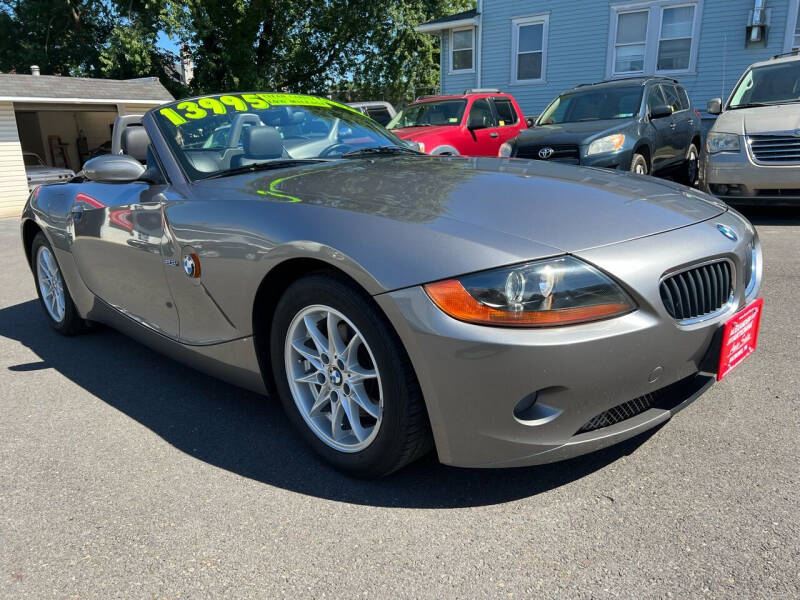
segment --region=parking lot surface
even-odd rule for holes
[[[22,253],[16,219],[0,222],[0,598],[444,598],[574,597],[579,598],[800,598],[800,317],[800,211],[774,210],[747,213],[757,223],[765,254],[764,313],[758,352],[731,375],[660,429],[600,453],[548,466],[500,471],[475,471],[443,467],[431,456],[386,479],[371,482],[348,479],[319,462],[290,429],[278,403],[215,380],[172,361],[107,328],[68,340],[50,330],[37,302],[33,282]]]

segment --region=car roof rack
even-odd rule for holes
[[[487,93],[502,93],[500,89],[494,88],[471,88],[464,90],[464,95],[470,94]]]
[[[772,59],[776,59],[788,56],[798,56],[800,53],[800,49],[796,49],[789,52],[781,53],[772,56]]]
[[[670,81],[677,84],[680,82],[676,79],[670,77],[654,75],[636,75],[638,76],[618,77],[597,82],[585,83],[581,83],[573,87],[577,88],[608,83],[612,83],[622,81],[642,80],[642,84],[643,84],[650,80],[654,79]]]
[[[418,96],[414,101],[415,102],[426,99],[440,97],[436,95],[420,95],[422,96]]]

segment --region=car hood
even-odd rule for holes
[[[457,126],[453,125],[445,125],[441,126],[432,126],[410,127],[400,128],[389,130],[402,139],[422,140],[430,136],[437,136],[443,134],[451,133],[457,130]]]
[[[550,144],[556,145],[569,144],[581,145],[587,143],[591,140],[625,129],[631,123],[631,119],[614,119],[608,120],[589,121],[546,125],[539,125],[522,131],[516,140],[519,145],[529,144],[533,145]]]
[[[213,185],[230,187],[235,179],[241,182],[234,187],[263,199],[319,206],[371,216],[372,220],[350,219],[350,228],[369,227],[380,233],[380,225],[375,218],[403,223],[412,229],[447,230],[449,235],[465,238],[475,235],[499,248],[515,246],[511,236],[549,247],[549,252],[573,252],[659,233],[710,219],[726,210],[725,203],[680,185],[641,176],[549,163],[511,159],[418,156],[398,156],[341,161],[275,173],[261,173],[213,180]],[[406,227],[407,242],[413,244],[415,233]]]
[[[712,128],[716,132],[732,133],[740,135],[753,134],[794,132],[800,128],[800,103],[770,106],[728,110],[719,115]]]

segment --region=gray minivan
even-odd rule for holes
[[[738,82],[723,108],[720,97],[708,102],[707,112],[720,115],[707,135],[703,160],[704,184],[706,191],[732,204],[800,205],[800,105],[800,57],[796,52],[751,65]]]

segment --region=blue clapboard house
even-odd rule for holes
[[[668,76],[679,80],[688,91],[696,107],[704,113],[707,100],[728,95],[745,68],[751,63],[800,48],[799,0],[478,0],[475,9],[419,25],[417,30],[441,37],[441,93],[460,93],[469,88],[498,88],[515,96],[526,115],[539,114],[555,96],[577,84],[646,74]]]

